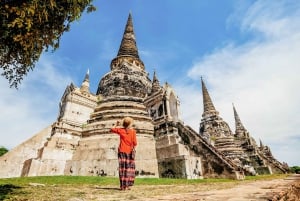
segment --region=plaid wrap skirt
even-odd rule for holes
[[[120,152],[118,153],[119,169],[119,174],[120,186],[121,188],[125,188],[131,186],[133,186],[135,177],[135,162],[133,156],[132,158],[132,153],[128,154],[126,153]]]

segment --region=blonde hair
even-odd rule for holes
[[[123,127],[126,128],[130,127],[133,122],[133,119],[130,117],[125,117],[123,120]]]

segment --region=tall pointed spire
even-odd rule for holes
[[[260,146],[261,148],[264,147],[264,146],[261,139],[259,139],[260,143]]]
[[[151,92],[152,93],[157,91],[161,88],[160,85],[159,81],[156,76],[156,72],[154,71],[152,83],[152,87]]]
[[[89,69],[88,69],[84,79],[83,82],[86,81],[90,82],[89,81]]]
[[[203,80],[201,76],[202,91],[203,97],[203,101],[204,111],[202,116],[209,115],[218,115],[218,113],[215,108],[213,104],[207,89]]]
[[[89,93],[90,92],[89,89],[89,69],[88,69],[84,79],[81,86],[80,91],[85,93]]]
[[[132,16],[130,12],[129,14],[126,26],[124,32],[123,36],[117,56],[131,56],[136,58],[139,59],[138,50],[136,44],[135,36],[133,27]]]
[[[246,130],[241,121],[237,112],[233,103],[232,102],[234,112],[235,124],[236,134],[238,134],[238,133],[246,131]]]

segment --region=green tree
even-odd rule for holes
[[[4,148],[6,147],[0,146],[0,156],[1,156],[8,152],[8,149]]]
[[[300,174],[300,167],[298,166],[292,166],[294,167],[290,167],[291,172],[293,173]]]
[[[29,71],[34,69],[36,63],[40,57],[41,53],[50,49],[54,51],[59,47],[60,39],[63,33],[70,30],[70,23],[80,18],[83,12],[90,12],[95,10],[95,7],[91,4],[93,0],[9,0],[0,0],[0,68],[2,68],[1,75],[7,79],[11,87],[17,88],[24,76],[26,76]]]

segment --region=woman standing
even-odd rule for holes
[[[137,144],[136,136],[136,132],[131,126],[133,122],[133,119],[129,117],[125,117],[123,120],[122,127],[120,127],[120,121],[117,121],[116,125],[112,128],[111,129],[110,131],[119,135],[120,137],[120,142],[118,150],[119,172],[120,186],[120,190],[130,190],[130,186],[133,186],[134,182],[135,174],[135,168],[134,153],[135,147]]]

